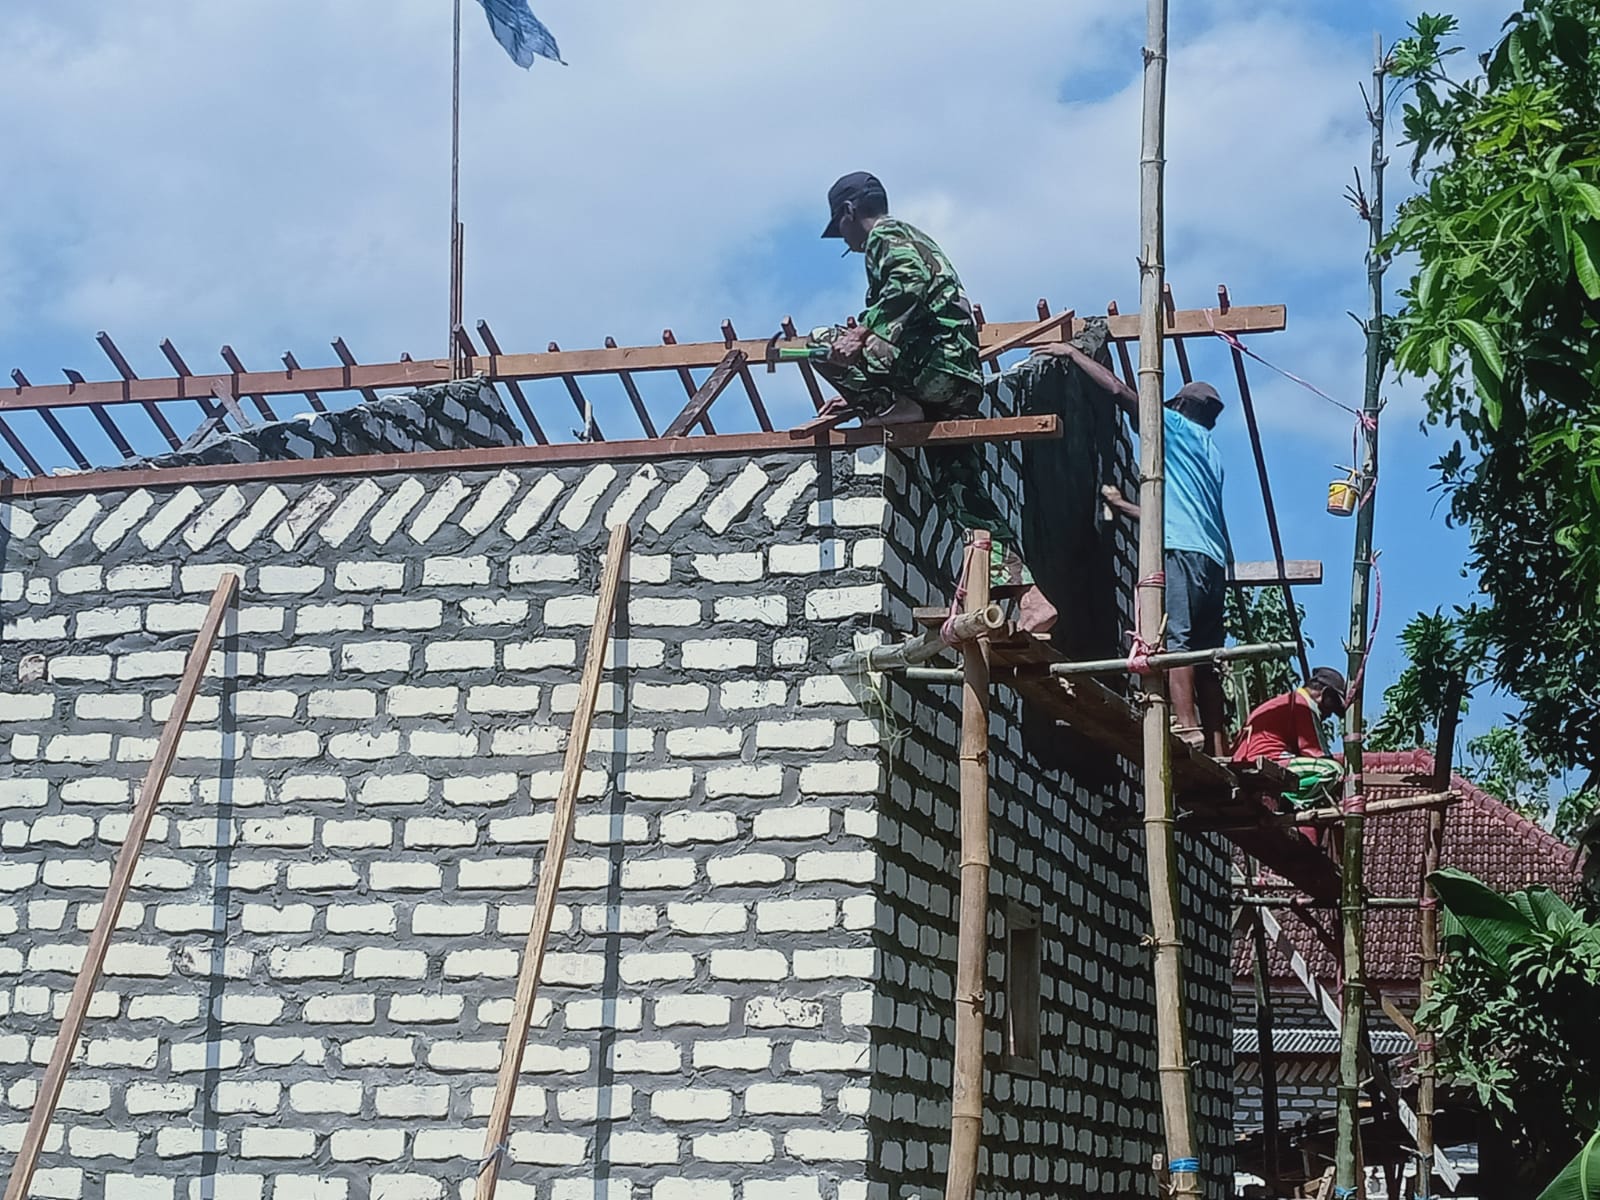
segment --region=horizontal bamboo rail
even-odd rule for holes
[[[840,675],[869,671],[902,670],[932,659],[949,647],[940,629],[931,629],[903,643],[841,653],[829,660],[829,668]],[[971,640],[983,634],[993,634],[1007,626],[1001,605],[991,603],[978,610],[959,614],[951,618],[948,624],[951,641],[957,644]],[[952,669],[958,683],[963,676],[962,669]]]

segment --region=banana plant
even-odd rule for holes
[[[1600,1196],[1600,1131],[1597,1132],[1578,1154],[1540,1194],[1537,1200],[1597,1200]]]
[[[1440,1036],[1441,1067],[1460,1084],[1473,1086],[1480,1102],[1525,1151],[1530,1195],[1538,1183],[1550,1178],[1537,1200],[1600,1200],[1600,1047],[1592,1014],[1600,1002],[1600,929],[1547,888],[1533,887],[1503,896],[1465,872],[1445,868],[1428,876],[1443,912],[1443,930],[1451,955],[1440,978],[1440,988],[1417,1017]],[[1576,1156],[1557,1171],[1576,1141],[1595,1130]]]

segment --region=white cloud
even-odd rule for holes
[[[1087,312],[1115,294],[1130,309],[1135,297],[1138,25],[1125,14],[1034,3],[920,4],[914,22],[893,6],[812,5],[803,21],[756,15],[737,0],[597,7],[552,1],[539,6],[574,66],[517,71],[491,42],[475,5],[466,5],[464,218],[468,226],[468,312],[491,316],[508,344],[652,338],[663,324],[703,338],[729,313],[753,331],[789,311],[805,322],[831,318],[860,292],[859,269],[816,239],[826,186],[839,171],[868,165],[886,179],[899,209],[937,231],[994,317],[1023,317],[1038,293]],[[28,281],[28,306],[60,328],[107,328],[135,348],[167,334],[208,348],[226,340],[259,354],[344,333],[368,356],[435,352],[444,304],[449,6],[442,0],[234,5],[177,0],[163,6],[110,6],[84,19],[36,6],[0,56],[0,110],[28,114],[13,126],[16,187],[0,195],[0,251]],[[1192,304],[1227,278],[1240,302],[1281,298],[1285,272],[1323,271],[1343,252],[1325,233],[1354,134],[1351,66],[1286,17],[1220,23],[1174,52],[1171,271]],[[1075,75],[1104,69],[1107,54],[1119,54],[1128,86],[1100,103],[1055,103]]]

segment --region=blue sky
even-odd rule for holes
[[[667,325],[683,340],[713,339],[724,316],[753,337],[791,313],[802,327],[840,318],[860,303],[861,262],[818,240],[827,185],[842,171],[869,168],[884,178],[896,210],[939,237],[991,319],[1027,319],[1038,296],[1083,313],[1137,305],[1138,88],[1144,5],[942,0],[865,5],[817,0],[801,13],[733,0],[680,0],[672,5],[544,0],[536,5],[572,66],[518,71],[492,42],[476,3],[464,12],[463,175],[468,321],[487,316],[508,349],[655,341]],[[0,364],[45,382],[69,365],[97,378],[110,373],[92,338],[107,329],[142,374],[166,373],[155,344],[168,335],[199,370],[228,342],[251,364],[272,364],[287,346],[309,365],[332,362],[328,341],[342,335],[363,359],[441,353],[446,303],[449,5],[445,0],[297,0],[223,5],[191,0],[108,6],[13,0],[0,53],[0,110],[9,131],[0,199]],[[1172,0],[1168,271],[1181,305],[1206,305],[1225,281],[1236,303],[1287,303],[1289,331],[1255,341],[1257,351],[1352,403],[1360,401],[1362,339],[1346,310],[1364,311],[1363,230],[1341,195],[1368,150],[1358,85],[1370,76],[1372,31],[1394,39],[1417,9],[1387,0]],[[1350,417],[1258,367],[1251,370],[1289,556],[1324,560],[1327,583],[1302,592],[1318,657],[1343,664],[1353,524],[1324,514],[1326,483],[1351,456]],[[1469,600],[1464,535],[1445,526],[1428,468],[1449,442],[1420,433],[1415,395],[1389,384],[1377,504],[1384,611],[1371,678],[1381,688],[1401,666],[1394,636],[1413,612]],[[1243,424],[1231,409],[1219,429],[1228,459],[1230,519],[1240,558],[1271,555]],[[1512,1],[1457,3],[1469,47],[1485,48]],[[1225,380],[1231,368],[1220,349],[1195,348],[1196,373]],[[1491,724],[1505,704],[1479,703],[1468,731]],[[1410,186],[1397,153],[1390,194]]]

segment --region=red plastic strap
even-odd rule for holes
[[[1426,894],[1419,899],[1419,910],[1436,910],[1438,906],[1437,896]]]
[[[1359,792],[1343,799],[1341,807],[1343,813],[1349,815],[1364,815],[1366,811],[1366,797]]]

